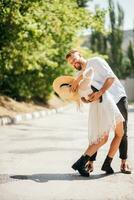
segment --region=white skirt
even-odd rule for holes
[[[89,145],[98,143],[104,136],[105,134],[109,134],[109,132],[115,130],[116,125],[121,122],[125,121],[122,115],[112,97],[110,93],[109,92],[105,92],[102,97],[103,99],[101,103],[98,101],[97,101],[90,103],[89,110],[88,129],[88,133]]]

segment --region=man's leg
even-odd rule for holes
[[[126,158],[127,160],[128,143],[127,136],[127,129],[128,113],[128,107],[127,98],[124,97],[122,98],[121,99],[117,104],[117,108],[118,107],[125,120],[125,122],[123,122],[124,134],[120,144],[119,150],[120,156],[120,158],[125,160]]]
[[[126,163],[127,159],[128,155],[127,156],[128,150],[128,143],[127,130],[128,114],[128,102],[126,97],[122,97],[124,98],[121,98],[119,102],[117,103],[117,107],[118,107],[125,120],[125,122],[123,122],[124,134],[119,147],[119,152],[121,160],[121,171],[124,173],[131,173],[131,171],[129,167],[127,161]]]

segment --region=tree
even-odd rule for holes
[[[105,54],[103,55],[107,54],[107,35],[104,35],[102,32],[96,31],[93,30],[90,38],[91,48],[92,51],[95,52],[99,52],[101,54]]]
[[[123,30],[124,16],[124,12],[122,8],[118,2],[117,5],[117,10],[116,12],[115,6],[113,0],[108,0],[109,6],[108,12],[110,21],[110,27],[108,31],[105,30],[105,32],[93,30],[90,38],[91,48],[94,52],[96,51],[102,54],[107,55],[109,56],[108,61],[116,74],[120,79],[123,75],[124,78],[125,69],[127,68],[124,65],[126,62],[128,67],[128,60],[127,58],[123,59],[124,55],[122,48],[123,36]],[[128,74],[128,72],[125,73]],[[105,19],[104,22],[105,24]]]
[[[130,41],[129,44],[127,51],[127,54],[130,61],[130,65],[129,76],[130,76],[134,77],[134,47],[132,43],[132,41]]]
[[[103,25],[103,29],[101,29],[95,30],[97,29],[92,29],[92,33],[90,37],[90,47],[93,52],[99,52],[101,54],[106,54],[107,50],[107,36],[104,32],[105,16],[105,10],[103,10],[103,15],[101,17],[101,22]],[[100,9],[98,5],[96,6],[95,7],[95,16],[99,21],[100,16],[99,18],[100,14],[99,16]]]
[[[65,59],[65,54],[73,45],[77,34],[81,29],[89,27],[101,27],[97,20],[94,19],[94,15],[82,6],[78,5],[76,0],[25,0],[24,1],[18,0],[1,0],[0,3],[0,75],[0,89],[1,93],[5,94],[17,99],[40,99],[46,102],[52,90],[52,83],[55,77],[61,74],[66,74],[71,73],[71,68],[67,67]]]
[[[110,63],[118,77],[121,77],[121,70],[123,55],[122,47],[123,37],[123,28],[124,16],[124,12],[120,4],[117,4],[117,15],[116,17],[115,7],[113,1],[114,0],[109,0],[109,9],[110,25],[111,29],[110,33],[108,37],[108,41],[110,44],[109,54],[110,60],[109,58]]]
[[[89,2],[89,0],[77,0],[77,3],[79,7],[86,7],[87,6],[87,2]]]

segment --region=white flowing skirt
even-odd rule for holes
[[[122,115],[112,97],[110,93],[109,92],[105,92],[103,95],[103,99],[101,103],[98,101],[97,101],[90,103],[89,110],[88,129],[88,133],[89,145],[98,143],[104,136],[105,134],[109,134],[110,131],[115,130],[116,125],[120,122],[123,122],[124,120],[123,116]]]

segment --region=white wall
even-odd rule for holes
[[[120,80],[124,87],[127,94],[129,102],[130,101],[134,101],[134,78],[127,78],[124,80]]]

